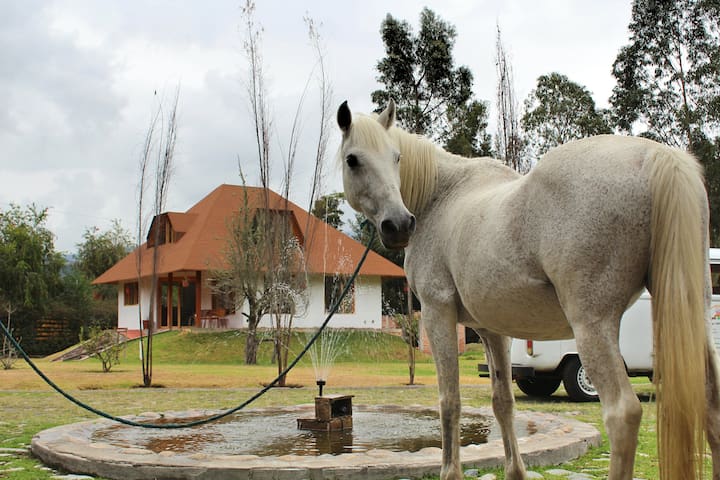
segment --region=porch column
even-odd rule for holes
[[[195,290],[195,327],[201,327],[201,301],[202,297],[201,292],[202,292],[201,271],[196,271],[195,282],[196,287]]]
[[[172,296],[173,288],[173,273],[169,272],[168,276],[167,297],[167,323],[171,331],[174,325],[173,324],[173,294]]]

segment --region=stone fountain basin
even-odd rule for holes
[[[117,424],[107,420],[96,420],[57,427],[40,432],[32,440],[31,451],[46,464],[71,472],[96,475],[119,480],[164,479],[282,480],[287,479],[359,479],[418,478],[439,473],[441,461],[441,448],[430,447],[414,452],[371,449],[358,453],[326,454],[317,456],[297,455],[268,456],[235,454],[183,453],[168,451],[155,452],[139,446],[121,447],[93,439],[97,432]],[[527,466],[553,465],[576,458],[601,442],[601,436],[594,427],[576,420],[545,413],[522,411],[515,414],[515,424],[532,426],[532,434],[519,437],[519,445]],[[461,460],[464,467],[494,467],[504,464],[504,450],[500,439],[495,439],[483,444],[473,444],[461,447]],[[160,418],[173,423],[182,423],[188,419],[219,413],[215,411],[189,411],[160,414],[150,413],[126,418],[137,421],[147,421]],[[314,414],[314,405],[301,405],[289,407],[262,408],[249,410],[260,414],[280,411],[305,416]],[[356,411],[422,410],[426,411],[428,407],[366,406],[355,406]],[[492,409],[465,407],[462,414],[492,416]],[[145,430],[150,436],[154,430]]]

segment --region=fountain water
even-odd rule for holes
[[[323,395],[323,388],[327,382],[332,368],[338,356],[345,351],[345,346],[343,342],[344,335],[342,330],[326,328],[322,331],[318,340],[313,345],[308,352],[311,359],[317,384],[319,388],[319,396]],[[308,340],[312,335],[308,333],[306,336]]]
[[[323,395],[323,391],[329,377],[330,370],[335,360],[342,350],[343,345],[342,338],[342,331],[326,329],[321,332],[319,341],[315,343],[309,351],[315,373],[316,381],[320,392],[315,399],[315,418],[300,418],[296,420],[298,429],[322,432],[330,432],[348,430],[353,429],[352,395]]]

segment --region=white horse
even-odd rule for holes
[[[523,479],[526,475],[513,426],[513,400],[509,356],[509,337],[536,339],[575,338],[581,359],[599,394],[611,449],[610,480],[631,479],[642,410],[628,380],[618,344],[620,317],[647,286],[653,301],[659,463],[662,480],[701,478],[707,437],[712,452],[713,480],[720,480],[720,364],[709,334],[708,312],[711,292],[708,259],[708,207],[701,169],[692,156],[642,138],[601,136],[573,142],[550,151],[529,174],[522,176],[491,158],[466,159],[446,152],[423,138],[394,127],[395,106],[392,101],[380,116],[352,115],[345,101],[338,110],[337,119],[343,134],[340,150],[345,194],[349,204],[373,222],[387,248],[406,248],[405,269],[410,285],[422,304],[422,320],[437,364],[442,432],[442,479],[462,479],[459,451],[460,399],[456,324],[461,323],[479,331],[486,346],[493,387],[492,405],[503,435],[506,479]]]

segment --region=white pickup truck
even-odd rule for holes
[[[570,398],[575,401],[591,401],[597,399],[597,393],[579,358],[574,340],[540,341],[513,339],[511,345],[512,375],[520,390],[530,396],[551,396],[562,382]],[[652,379],[653,369],[653,349],[650,295],[645,291],[635,303],[626,311],[621,320],[620,339],[620,348],[629,376],[646,376]],[[712,306],[712,333],[716,349],[720,350],[720,249],[712,248],[710,252],[711,274],[713,287]],[[487,376],[487,365],[481,364],[479,368],[482,376]]]

